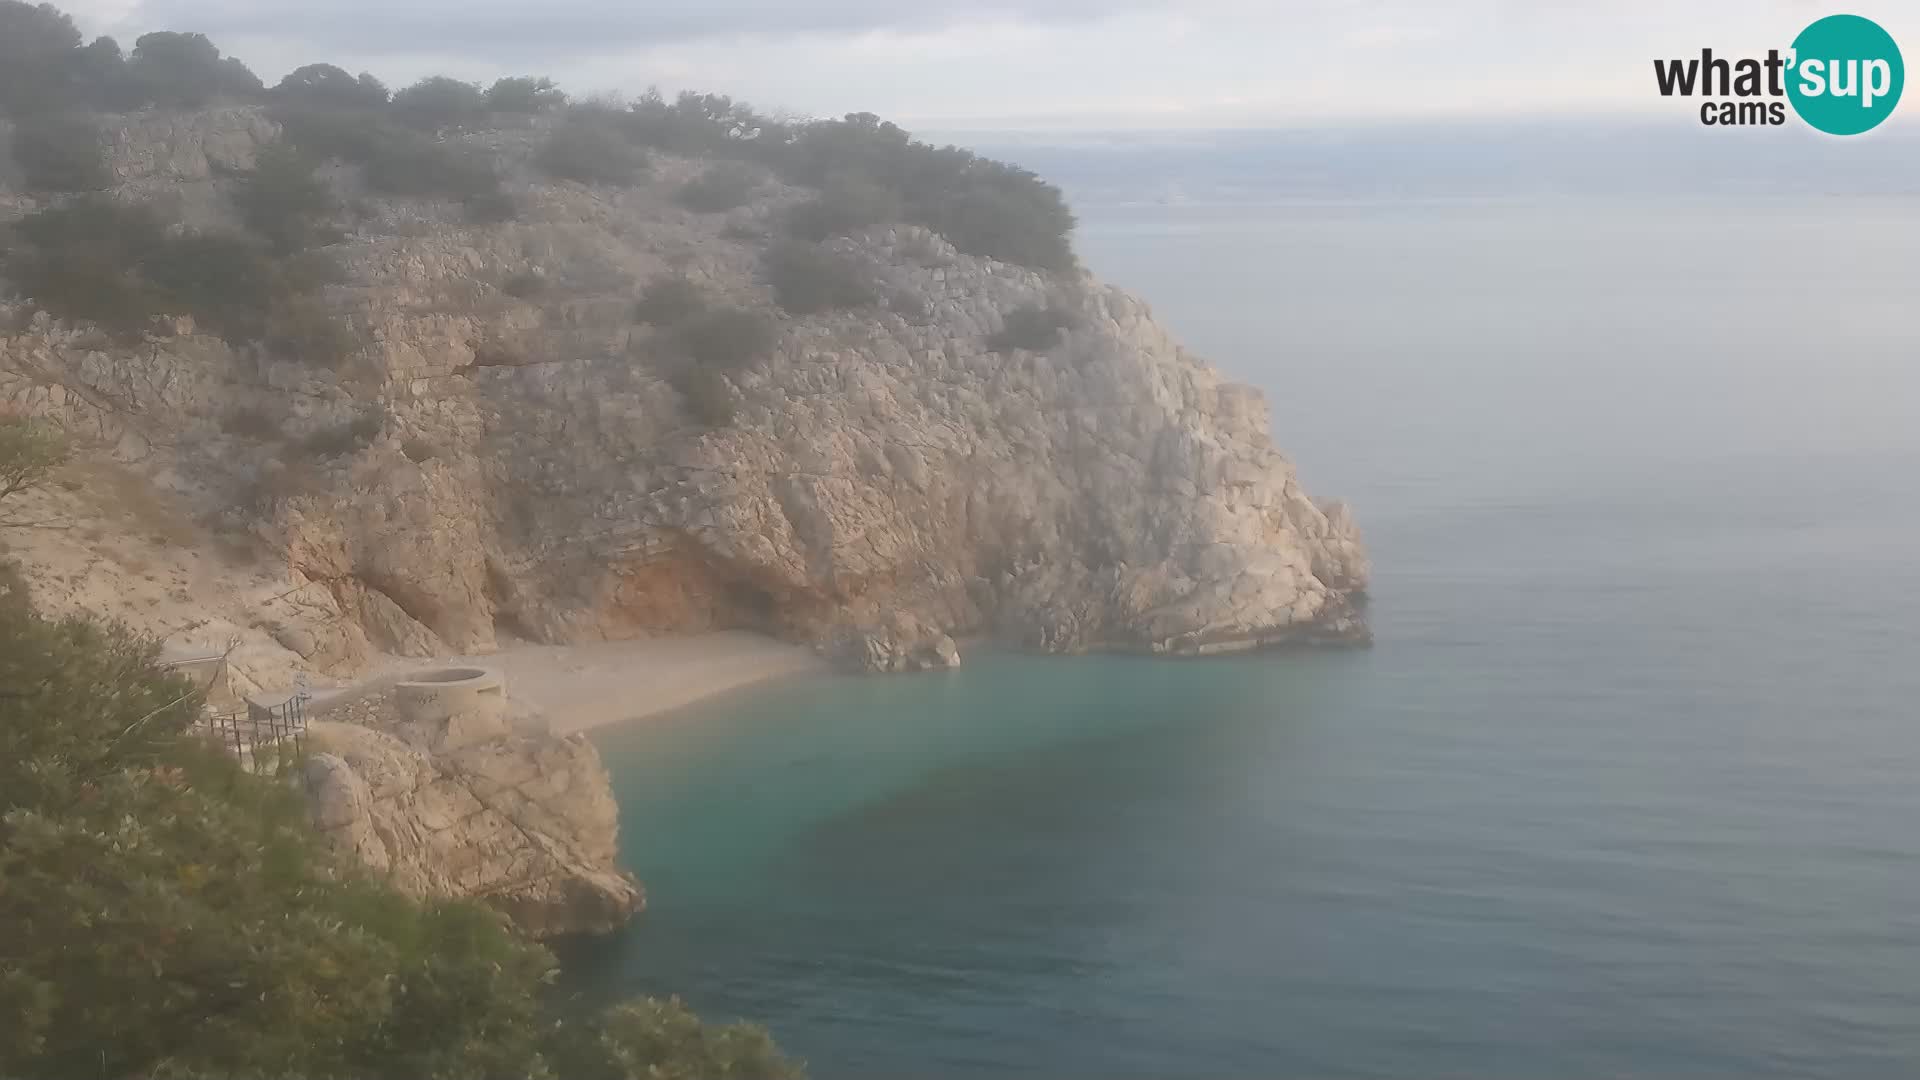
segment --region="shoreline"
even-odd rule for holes
[[[556,735],[567,735],[653,717],[732,691],[786,676],[831,671],[831,664],[809,649],[743,630],[698,635],[557,646],[521,644],[504,647],[494,653],[456,658],[453,662],[488,667],[503,674],[510,699],[538,710],[548,718]]]

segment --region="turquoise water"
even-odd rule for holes
[[[1309,490],[1352,497],[1377,559],[1373,649],[1199,661],[974,655],[964,671],[906,679],[801,679],[599,737],[622,799],[625,861],[650,885],[653,909],[627,933],[567,953],[569,979],[587,994],[676,990],[705,1012],[762,1019],[821,1076],[1886,1077],[1920,1069],[1920,440],[1918,210],[1910,203],[1804,200],[1747,205],[1584,203],[1088,208],[1081,246],[1096,271],[1139,290],[1195,348],[1270,392],[1278,442],[1296,454]]]

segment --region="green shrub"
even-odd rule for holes
[[[306,296],[335,278],[338,267],[317,251],[282,260],[273,259],[262,243],[247,235],[225,230],[169,231],[147,206],[125,206],[103,197],[91,197],[37,213],[14,224],[3,265],[13,287],[59,318],[97,323],[107,331],[129,338],[143,332],[156,316],[185,314],[237,345],[288,332],[284,326]],[[309,329],[300,335],[315,350]]]
[[[880,298],[865,269],[852,257],[799,241],[786,241],[774,246],[765,256],[764,273],[782,308],[796,315],[811,314],[839,308],[854,308],[876,303]]]
[[[70,445],[64,433],[50,424],[41,421],[17,417],[0,416],[0,501],[38,488],[44,484],[54,470],[66,462],[70,455]],[[0,528],[19,523],[0,507]]]
[[[675,197],[681,206],[697,212],[708,213],[724,212],[748,203],[762,182],[762,175],[758,169],[741,162],[722,162],[711,167],[681,188]]]
[[[140,37],[127,61],[126,73],[140,99],[167,108],[200,108],[216,98],[255,98],[263,92],[262,82],[236,58],[223,58],[219,49],[201,33],[153,32]]]
[[[543,113],[567,105],[567,95],[558,89],[551,79],[542,77],[512,77],[498,79],[485,93],[486,107],[493,112],[530,115]]]
[[[320,302],[309,297],[297,296],[284,302],[273,312],[264,342],[268,350],[275,355],[327,370],[341,371],[360,349],[362,344],[360,336],[345,317],[328,311]]]
[[[266,333],[269,315],[279,295],[279,272],[264,248],[251,238],[235,232],[210,229],[170,235],[160,248],[141,264],[141,272],[160,292],[164,309],[171,313],[187,313],[236,344],[260,339]]]
[[[548,282],[545,275],[529,270],[511,275],[501,286],[503,292],[509,296],[521,299],[529,299],[543,294],[548,289]]]
[[[277,278],[283,294],[315,292],[329,285],[345,284],[348,279],[345,270],[330,252],[318,250],[307,250],[280,259],[276,266]]]
[[[500,184],[490,157],[467,147],[435,141],[395,123],[378,111],[291,105],[276,108],[272,115],[282,126],[285,139],[312,158],[333,158],[362,166],[367,186],[385,194],[403,197],[446,197],[472,204],[500,197]]]
[[[810,201],[796,205],[788,211],[786,223],[788,231],[798,238],[818,242],[837,235],[848,234],[875,224],[900,222],[906,218],[905,206],[899,194],[858,174],[836,173],[826,181],[817,197]]]
[[[19,117],[55,108],[70,108],[72,103],[61,100],[69,70],[83,39],[72,18],[48,4],[35,5],[14,0],[0,0],[0,108]]]
[[[315,174],[312,159],[287,143],[277,142],[259,150],[254,169],[242,176],[235,197],[247,227],[264,238],[276,253],[284,255],[336,241],[340,234],[329,225],[341,208],[330,187]]]
[[[733,221],[723,228],[721,235],[730,240],[745,244],[756,244],[768,239],[768,230],[761,225],[749,220]]]
[[[552,176],[582,183],[619,185],[630,184],[647,165],[644,153],[634,146],[615,128],[604,124],[575,121],[555,129],[537,154],[537,164]]]
[[[221,417],[220,426],[223,433],[258,442],[268,442],[278,440],[283,432],[280,422],[263,410],[255,407],[240,407],[229,411]]]
[[[499,191],[499,180],[488,157],[466,148],[436,143],[407,140],[386,145],[365,166],[365,177],[370,187],[391,195],[421,197],[439,196],[465,201],[490,197]]]
[[[716,369],[703,367],[692,367],[674,372],[669,377],[669,384],[681,395],[688,415],[703,426],[717,429],[731,426],[736,416],[737,408],[734,389],[726,375]]]
[[[651,280],[634,306],[634,317],[638,322],[655,326],[669,326],[704,310],[706,303],[705,290],[682,275],[669,274]]]
[[[313,829],[297,786],[247,774],[193,731],[200,700],[187,681],[155,670],[157,647],[113,626],[36,615],[18,575],[0,567],[0,823],[0,1005],[0,1077],[382,1077],[441,1080],[481,1077],[564,1077],[568,1080],[792,1080],[802,1074],[756,1028],[704,1026],[676,1002],[630,1001],[587,1016],[553,1011],[547,985],[556,967],[551,953],[510,933],[492,912],[461,903],[416,903],[336,859]],[[316,469],[300,463],[264,472],[262,486],[297,493],[320,481]]]
[[[391,144],[418,139],[416,134],[400,128],[375,107],[343,107],[307,100],[298,93],[271,109],[271,117],[281,125],[284,139],[312,157],[364,164],[386,151]]]
[[[496,190],[481,192],[468,196],[463,203],[467,220],[473,224],[494,225],[514,220],[520,215],[519,201],[504,191]]]
[[[392,111],[404,123],[423,130],[438,131],[450,128],[479,126],[485,119],[487,111],[486,98],[478,86],[443,76],[432,76],[393,94]]]
[[[349,455],[363,450],[379,437],[389,420],[385,410],[376,407],[364,410],[352,419],[329,427],[318,429],[300,441],[300,448],[314,458],[331,458]]]
[[[680,348],[699,366],[730,370],[741,369],[766,356],[778,341],[779,329],[773,318],[764,313],[737,308],[726,307],[707,310],[690,316],[674,326],[673,333]]]
[[[339,109],[381,109],[389,103],[390,97],[387,87],[369,73],[363,73],[356,78],[334,65],[321,63],[303,66],[288,74],[273,90],[272,97],[277,101],[289,104]]]
[[[473,344],[474,357],[473,366],[486,368],[495,367],[513,367],[524,366],[529,362],[524,347],[508,342],[490,338]]]
[[[624,118],[624,128],[635,143],[678,154],[771,161],[791,138],[788,127],[754,113],[749,107],[723,95],[683,92],[670,104],[655,90],[651,90],[633,103]]]
[[[45,210],[12,224],[4,251],[4,273],[16,290],[58,318],[95,323],[120,336],[138,335],[155,316],[165,313],[165,295],[142,272],[143,265],[165,247],[168,239],[159,220],[145,207],[123,206],[103,197],[92,197]]]
[[[1005,317],[1002,329],[988,338],[987,346],[991,351],[1004,352],[1020,349],[1043,352],[1058,342],[1061,331],[1074,325],[1075,320],[1069,312],[1058,307],[1029,304],[1009,312]]]
[[[915,218],[943,235],[961,252],[992,257],[1039,269],[1070,273],[1078,265],[1069,240],[1076,221],[1058,190],[1013,167],[982,161],[972,171],[974,178],[964,189],[930,199],[921,199]]]
[[[887,299],[887,310],[911,322],[918,324],[931,317],[932,309],[929,300],[924,296],[910,290],[901,289],[893,292]]]
[[[12,155],[23,171],[26,185],[30,190],[57,192],[81,192],[101,190],[112,186],[112,179],[107,166],[101,134],[96,124],[82,116],[57,115],[23,122],[12,134]]]
[[[669,1001],[649,1000],[613,1006],[582,1026],[580,1032],[558,1040],[549,1058],[557,1075],[571,1080],[799,1080],[800,1067],[784,1058],[763,1028],[741,1024],[719,1027],[705,1025],[675,998]]]
[[[1028,171],[951,146],[938,148],[911,139],[905,131],[870,114],[851,114],[843,120],[806,125],[780,158],[780,170],[793,181],[827,188],[836,175],[849,175],[894,192],[902,202],[904,220],[934,228],[963,252],[1002,259],[1041,269],[1070,272],[1077,265],[1070,242],[1075,222],[1060,191]]]
[[[772,121],[725,97],[684,93],[671,104],[653,92],[633,104],[625,122],[634,141],[675,152],[760,162],[792,182],[822,189],[822,197],[794,214],[789,227],[800,238],[817,240],[872,224],[900,221],[927,226],[945,235],[960,251],[1054,271],[1071,272],[1078,266],[1070,242],[1075,223],[1060,190],[1028,171],[951,146],[939,147],[913,140],[904,130],[871,114],[851,114],[844,119],[791,126]]]

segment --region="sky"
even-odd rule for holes
[[[372,72],[396,87],[434,73],[482,82],[506,74],[548,74],[577,95],[700,88],[730,94],[767,111],[817,117],[872,110],[913,127],[952,130],[1149,130],[1288,127],[1389,119],[1613,114],[1658,116],[1675,112],[1653,89],[1651,60],[1696,55],[1703,46],[1738,57],[1786,47],[1807,22],[1843,10],[1878,20],[1920,63],[1920,0],[1849,0],[1843,9],[1810,0],[972,0],[963,3],[885,0],[67,0],[62,4],[88,32],[112,34],[125,46],[152,29],[200,30],[271,83],[293,67],[316,60]],[[1920,92],[1895,120],[1920,115]]]

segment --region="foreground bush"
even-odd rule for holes
[[[587,1017],[555,1013],[546,988],[554,966],[550,953],[515,936],[490,912],[465,904],[416,904],[334,861],[310,827],[295,789],[251,775],[190,731],[199,702],[190,684],[154,670],[155,648],[122,630],[83,620],[50,621],[33,613],[18,575],[0,568],[0,926],[0,1076],[109,1078],[324,1077],[411,1080],[498,1078],[783,1080],[800,1074],[757,1029],[705,1027],[676,1003],[633,1002]]]
[[[558,1076],[571,1080],[626,1080],[643,1077],[653,1080],[720,1080],[789,1077],[798,1075],[763,1030],[742,1024],[719,1028],[704,1024],[678,1001],[645,1000],[612,1007],[586,1025],[580,1035],[553,1054],[552,1063]]]

